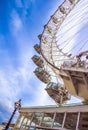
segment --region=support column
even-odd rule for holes
[[[80,112],[78,112],[77,120],[76,129],[77,130],[78,130],[79,122],[80,116]]]
[[[27,125],[28,121],[28,118],[26,116],[26,121],[24,127],[25,130],[29,127]]]
[[[25,116],[24,116],[20,125],[20,126],[19,130],[21,130],[23,122],[24,122]]]
[[[16,122],[14,129],[17,127],[18,127],[19,124],[21,120],[22,115],[20,114]]]
[[[67,114],[65,111],[63,119],[62,128],[64,128],[66,118],[66,114]]]
[[[56,112],[55,111],[53,118],[51,126],[52,129],[53,127],[56,116]]]
[[[31,116],[30,123],[28,129],[29,130],[31,126],[31,124],[33,120],[35,113],[32,113],[32,118]]]
[[[42,113],[42,117],[40,121],[39,125],[40,127],[44,118],[44,114],[46,113]]]

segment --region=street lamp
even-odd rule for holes
[[[21,98],[20,100],[14,103],[14,110],[6,126],[4,130],[7,130],[8,129],[11,122],[14,116],[15,112],[21,108]]]

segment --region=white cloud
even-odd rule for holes
[[[28,107],[28,104],[31,106],[38,106],[51,105],[55,105],[56,103],[52,100],[54,99],[51,99],[45,90],[46,84],[44,84],[40,82],[41,83],[36,85],[36,86],[37,87],[32,90],[33,96],[33,100],[29,102],[30,103],[25,102],[24,105]]]
[[[50,100],[49,101],[49,96],[45,90],[44,90],[46,86],[46,84],[45,86],[42,82],[38,87],[37,91],[35,91],[35,97],[36,95],[35,101],[36,99],[36,106],[37,104],[40,105],[50,105],[54,103],[52,99]]]
[[[10,29],[14,31],[14,34],[20,33],[18,32],[21,31],[22,27],[23,27],[21,18],[20,18],[18,14],[14,9],[12,12],[11,18],[11,22],[10,25],[11,23],[10,27],[11,25]]]
[[[10,28],[11,33],[15,39],[17,48],[18,48],[18,55],[16,63],[18,60],[18,66],[15,68],[9,56],[7,52],[7,54],[6,59],[10,62],[7,62],[6,67],[2,69],[0,69],[0,85],[2,89],[1,89],[0,93],[1,97],[0,100],[0,104],[3,104],[2,100],[3,101],[5,102],[5,107],[8,111],[8,112],[13,109],[13,103],[21,97],[22,99],[22,96],[29,92],[29,98],[31,93],[32,99],[33,97],[34,102],[29,101],[29,99],[22,101],[24,105],[39,105],[52,104],[53,102],[53,100],[49,98],[48,94],[45,92],[44,87],[41,83],[41,81],[34,84],[36,85],[32,87],[30,84],[34,77],[33,72],[35,68],[33,67],[35,66],[31,59],[32,55],[33,57],[34,51],[32,45],[32,43],[30,46],[31,41],[26,29],[25,30],[25,26],[22,25],[22,21],[17,13],[18,12],[13,11],[11,15]],[[26,96],[25,98],[27,98]]]

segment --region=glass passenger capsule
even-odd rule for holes
[[[36,44],[35,43],[34,48],[37,52],[38,53],[40,54],[41,49],[40,51],[40,45]]]
[[[36,68],[34,72],[37,77],[43,82],[45,83],[49,83],[50,81],[50,76],[48,72],[47,73],[44,69],[37,67],[39,68]]]
[[[66,11],[64,7],[62,6],[61,5],[60,10],[63,14],[66,14]]]
[[[38,66],[41,68],[45,67],[44,66],[44,62],[42,58],[36,55],[35,54],[32,58],[33,62]]]
[[[42,34],[39,34],[38,36],[39,40],[41,40]]]
[[[68,0],[72,3],[71,4],[75,3],[76,0]]]
[[[65,87],[61,85],[53,82],[52,82],[48,83],[48,84],[45,90],[46,90],[50,97],[54,99],[56,103],[57,102],[59,104],[61,104],[65,102],[69,99],[69,95],[68,91],[64,88]]]

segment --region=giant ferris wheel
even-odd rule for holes
[[[35,74],[38,78],[39,79],[46,84],[46,88],[45,89],[49,95],[58,105],[48,106],[42,106],[23,108],[19,109],[20,115],[16,124],[14,128],[14,130],[34,130],[32,129],[39,130],[88,130],[88,0],[64,0],[64,1],[50,18],[48,22],[44,27],[42,34],[38,36],[40,42],[34,46],[35,50],[37,51],[37,55],[33,55],[32,59],[37,66],[37,67],[34,72]],[[82,99],[82,100],[81,104],[65,104],[71,97],[71,95]]]
[[[47,84],[45,89],[49,95],[50,97],[54,99],[56,103],[60,104],[64,103],[70,99],[71,95],[81,98],[85,103],[88,103],[88,27],[88,0],[83,0],[85,1],[79,0],[65,0],[58,8],[55,12],[50,18],[50,19],[46,25],[44,25],[44,29],[41,35],[38,36],[40,43],[35,45],[34,47],[35,49],[38,53],[38,55],[34,55],[32,58],[34,62],[38,67],[36,68],[34,72],[37,77],[43,82]]]

